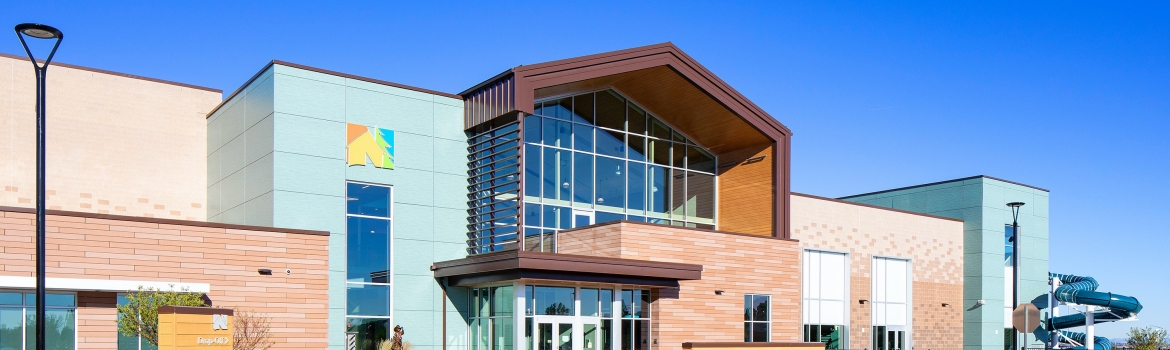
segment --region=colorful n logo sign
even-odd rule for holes
[[[375,167],[387,169],[394,169],[394,134],[392,130],[347,123],[347,140],[346,161],[349,166],[359,165],[364,166],[368,159]]]

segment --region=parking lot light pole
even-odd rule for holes
[[[37,99],[36,103],[37,121],[37,145],[36,228],[36,314],[35,322],[36,334],[36,350],[45,350],[46,302],[45,292],[46,286],[45,198],[45,143],[46,139],[45,98],[46,86],[45,77],[48,66],[59,45],[63,39],[62,33],[55,28],[43,24],[26,23],[15,26],[15,30],[35,70],[37,82]],[[53,47],[42,65],[38,65],[25,39],[26,36],[37,39],[56,39]]]

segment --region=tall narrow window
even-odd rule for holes
[[[751,294],[744,294],[744,342],[769,342],[771,331],[771,304],[769,295]]]
[[[809,342],[821,342],[826,344],[826,349],[845,349],[845,321],[848,317],[847,302],[847,292],[848,281],[846,276],[848,255],[840,253],[806,250],[803,257],[803,289],[804,301],[803,305],[804,341]]]
[[[908,332],[910,328],[909,317],[910,312],[909,261],[900,259],[880,258],[873,258],[872,289],[872,323],[873,327],[872,338],[874,350],[894,350],[909,349],[909,341]]]
[[[374,345],[388,338],[391,312],[392,244],[392,187],[350,182],[347,186],[347,232],[347,331],[357,334],[358,344],[371,344],[367,347],[359,350],[372,350]]]

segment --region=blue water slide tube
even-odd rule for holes
[[[1131,317],[1141,311],[1142,306],[1136,298],[1112,293],[1095,291],[1099,285],[1092,277],[1050,273],[1050,277],[1061,281],[1062,285],[1055,290],[1055,298],[1062,302],[1103,307],[1103,311],[1094,312],[1094,323],[1111,322]],[[1073,315],[1054,317],[1046,328],[1050,331],[1060,330],[1059,333],[1081,344],[1085,343],[1086,337],[1084,333],[1065,331],[1063,329],[1086,326],[1087,318],[1083,313]],[[1095,336],[1094,341],[1094,350],[1112,350],[1112,343],[1105,337]],[[1077,350],[1085,350],[1084,346],[1073,348]]]

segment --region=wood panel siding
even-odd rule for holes
[[[760,148],[751,148],[719,156],[722,164],[736,164],[721,169],[718,187],[718,229],[728,231],[765,236],[773,235],[774,213],[771,209],[773,204],[773,166],[774,158],[772,146]],[[764,157],[758,160],[745,161],[759,157]]]
[[[652,293],[653,338],[659,342],[653,349],[679,349],[686,342],[743,342],[743,294],[764,294],[773,296],[772,340],[778,342],[792,342],[801,340],[800,302],[801,298],[800,248],[798,241],[741,235],[705,230],[625,221],[563,231],[558,234],[558,248],[561,253],[702,265],[702,279],[679,281],[679,288],[655,288]],[[589,241],[605,243],[593,245]]]
[[[613,88],[699,143],[716,153],[724,153],[758,145],[773,143],[765,135],[668,66],[650,68],[539,89],[535,91],[535,99],[587,91]]]
[[[327,343],[328,232],[304,231],[139,218],[71,212],[50,212],[46,219],[47,278],[207,284],[210,291],[207,295],[214,306],[262,313],[269,317],[275,349],[326,349]],[[0,207],[0,277],[32,277],[35,272],[35,214]],[[78,291],[78,349],[112,349],[117,348],[116,291],[86,291],[84,286],[70,286]],[[274,271],[269,275],[259,274],[259,268]]]

